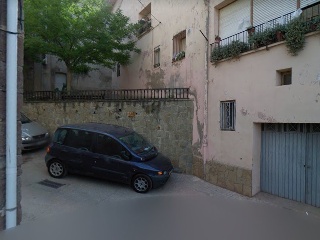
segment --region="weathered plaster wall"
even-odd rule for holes
[[[193,151],[198,163],[193,165],[202,169],[195,169],[195,172],[203,171],[203,164],[199,163],[202,158],[202,143],[204,136],[203,130],[204,118],[204,84],[206,80],[206,38],[201,34],[200,29],[206,36],[207,24],[207,6],[205,0],[193,1],[195,0],[164,0],[160,1],[152,0],[142,0],[143,7],[138,1],[124,0],[119,0],[115,5],[114,10],[121,9],[124,15],[128,15],[133,23],[139,21],[139,12],[151,2],[152,25],[153,29],[138,39],[137,45],[141,50],[141,54],[132,54],[132,64],[125,66],[121,66],[121,74],[119,78],[113,72],[113,87],[126,88],[151,88],[174,87],[190,87],[191,94],[194,99],[193,128]],[[186,29],[186,56],[182,61],[172,62],[173,52],[173,36]],[[160,67],[154,68],[154,48],[160,46]]]
[[[0,31],[0,210],[4,210],[6,205],[6,110],[6,96],[7,98],[6,89],[6,45],[7,33],[3,31]],[[22,104],[23,74],[23,35],[19,34],[18,37],[18,60],[17,93],[18,97],[17,102],[17,109],[19,113]],[[17,152],[17,224],[21,223],[21,207],[20,203],[21,199],[21,166],[22,160],[19,146]],[[7,0],[0,0],[0,25],[1,29],[6,30],[7,8]],[[21,123],[17,118],[17,141],[18,147],[21,142]],[[5,220],[6,218],[4,214],[0,214],[0,231],[5,229]]]
[[[208,159],[216,163],[222,163],[227,166],[231,166],[252,171],[252,193],[254,194],[260,191],[260,123],[272,122],[277,123],[318,123],[320,118],[319,112],[320,80],[320,64],[319,59],[320,49],[319,32],[307,35],[305,48],[296,57],[290,56],[284,43],[277,43],[270,46],[268,51],[264,48],[244,54],[237,60],[229,60],[221,62],[216,66],[211,65],[209,76],[209,104],[208,145],[213,147],[208,148]],[[236,131],[220,131],[220,101],[236,100]],[[292,85],[279,86],[278,81],[277,70],[287,69],[292,67]],[[210,36],[216,31],[213,26]],[[222,1],[214,1],[217,3]]]
[[[167,101],[139,102],[85,102],[51,103],[25,103],[23,107],[23,111],[29,118],[34,119],[46,126],[50,132],[52,134],[58,126],[71,123],[96,122],[115,124],[132,128],[144,136],[158,148],[163,153],[170,157],[175,167],[180,171],[191,174],[192,170],[192,123],[193,101],[188,100],[184,101]]]
[[[51,55],[47,55],[46,59],[46,64],[30,62],[25,60],[24,79],[25,90],[36,91],[51,91],[55,89],[55,73],[62,73],[67,74],[67,70],[66,66],[64,62],[58,61],[57,57]],[[95,70],[90,71],[88,74],[74,74],[73,79],[71,84],[71,88],[75,90],[90,90],[111,89],[112,85],[112,70],[101,66],[94,66]]]

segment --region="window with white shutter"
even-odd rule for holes
[[[300,7],[303,8],[317,2],[319,2],[319,0],[300,0]]]
[[[234,2],[219,10],[219,35],[222,39],[228,37],[244,30],[246,30],[240,27],[242,22],[250,20],[250,0],[238,0]]]
[[[283,0],[279,1],[269,0],[253,0],[253,24],[254,26],[265,23],[270,20],[280,17],[291,12],[295,11],[297,6],[297,1],[295,0]]]

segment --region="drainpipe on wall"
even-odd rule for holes
[[[208,155],[207,151],[208,141],[208,88],[209,74],[209,70],[208,66],[209,62],[209,43],[207,39],[206,44],[205,64],[205,75],[204,94],[204,115],[203,144],[203,157],[204,155],[203,173],[205,178],[205,166],[207,159],[207,155]],[[209,26],[210,18],[209,20],[210,8],[210,0],[208,0],[207,3],[207,12],[206,31],[206,36],[209,36]]]
[[[16,226],[17,218],[17,57],[18,53],[17,40],[18,8],[18,0],[7,0],[7,37],[6,60],[6,229],[8,229]]]

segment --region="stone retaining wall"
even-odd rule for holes
[[[218,162],[212,161],[208,161],[205,165],[205,180],[213,184],[230,190],[241,194],[250,197],[252,196],[252,171],[234,166],[229,166]]]
[[[23,107],[23,111],[30,119],[35,120],[44,125],[52,134],[58,126],[72,123],[97,122],[115,124],[131,128],[144,136],[158,148],[162,152],[170,158],[177,170],[185,173],[192,174],[192,135],[193,129],[192,125],[193,113],[193,101],[189,100],[181,101],[160,101],[140,102],[136,101],[120,102],[67,102],[55,103],[51,102],[41,103],[24,103]]]

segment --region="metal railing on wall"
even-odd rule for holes
[[[104,101],[115,100],[119,101],[134,100],[180,100],[189,99],[189,88],[163,88],[159,89],[132,89],[110,90],[92,90],[70,91],[26,91],[23,96],[25,102],[55,101],[72,101],[95,100]]]
[[[294,17],[295,11],[289,13],[266,22],[252,27],[223,39],[220,38],[213,43],[210,44],[211,48],[211,62],[214,62],[229,57],[228,52],[233,51],[227,48],[237,47],[239,52],[241,53],[255,49],[258,47],[266,46],[273,43],[283,41],[285,38],[280,38],[276,35],[271,39],[269,39],[258,46],[256,46],[250,43],[250,37],[254,34],[261,33],[266,31],[270,29],[275,29],[281,25],[285,25],[289,23]],[[306,7],[302,8],[302,12],[300,17],[306,24],[306,33],[311,32],[319,30],[313,26],[315,21],[320,22],[320,2],[318,2],[313,4]],[[221,54],[217,57],[212,55],[215,53]],[[216,50],[221,49],[220,52]]]

